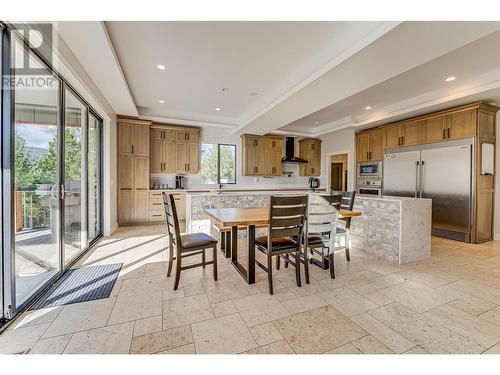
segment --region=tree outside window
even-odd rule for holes
[[[201,144],[201,182],[204,184],[236,184],[236,145],[218,144]]]

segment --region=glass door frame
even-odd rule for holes
[[[102,195],[103,177],[103,119],[78,92],[47,62],[45,58],[32,48],[24,38],[14,29],[7,24],[0,21],[1,53],[0,74],[2,78],[11,74],[12,39],[16,36],[22,39],[24,45],[30,47],[30,52],[37,56],[59,82],[57,137],[58,143],[57,168],[56,177],[59,206],[57,222],[59,233],[57,246],[59,253],[59,271],[48,280],[32,295],[16,306],[15,241],[14,224],[15,216],[14,190],[15,184],[14,171],[15,103],[15,90],[2,90],[0,103],[1,107],[1,131],[2,135],[0,189],[2,196],[0,204],[1,212],[0,218],[1,230],[1,251],[0,266],[3,271],[0,275],[0,284],[1,292],[0,307],[1,311],[0,316],[10,320],[38,300],[48,289],[58,279],[82,257],[86,254],[90,247],[103,237],[103,199]],[[90,112],[99,122],[99,178],[100,192],[99,203],[100,231],[98,236],[90,242],[88,238],[88,230],[82,240],[86,242],[84,249],[66,265],[64,254],[64,202],[61,189],[64,182],[64,129],[65,89],[69,89],[86,107],[85,127],[82,132],[87,132]],[[88,180],[88,142],[85,134],[84,153],[85,163],[81,173]],[[85,220],[88,221],[88,204],[86,204]],[[88,200],[88,189],[85,188],[85,195],[83,199]],[[89,181],[85,181],[86,187]]]

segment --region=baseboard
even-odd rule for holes
[[[495,233],[493,237],[493,238],[495,241],[499,241],[500,239],[500,233]]]

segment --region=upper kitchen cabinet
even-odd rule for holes
[[[467,109],[465,110],[461,110],[448,114],[444,114],[429,118],[424,120],[424,143],[432,143],[450,140],[455,140],[474,137],[476,134],[476,109]]]
[[[401,147],[405,147],[414,146],[418,145],[422,143],[422,133],[423,121],[411,121],[400,124],[401,125],[388,126],[384,129],[385,145],[385,149],[391,149]]]
[[[243,158],[242,157],[243,166],[243,175],[262,176],[280,176],[282,173],[282,163],[281,161],[283,149],[283,138],[278,136],[270,135],[261,136],[245,134],[242,137],[243,152],[242,150]]]
[[[166,125],[154,124],[151,127],[151,148],[150,169],[151,173],[170,173],[193,174],[197,173],[199,169],[199,158],[200,154],[199,137],[199,129],[195,128],[170,126]]]
[[[378,129],[371,131],[367,131],[357,134],[356,145],[357,162],[374,161],[379,161],[383,159],[384,151],[384,132]]]
[[[299,140],[299,157],[303,159],[307,160],[307,163],[300,164],[299,169],[299,176],[320,176],[321,172],[321,140],[317,139],[306,138]]]

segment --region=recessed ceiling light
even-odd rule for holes
[[[222,109],[220,107],[216,107],[215,109],[216,111],[220,111]]]
[[[253,92],[249,95],[253,96],[257,96],[259,94],[257,92]]]
[[[225,92],[229,90],[229,88],[225,87],[221,89],[223,90],[221,91]]]
[[[321,123],[319,121],[315,121],[314,124],[318,125]]]
[[[165,100],[160,99],[159,102],[159,103],[163,103],[161,104],[165,103]]]
[[[155,67],[158,67],[156,68],[160,70],[164,70],[167,68],[164,66],[165,65],[159,64]]]
[[[455,76],[451,76],[445,79],[446,82],[450,82],[456,80],[456,77]]]
[[[373,108],[371,106],[367,106],[366,105],[365,110],[369,110]]]

